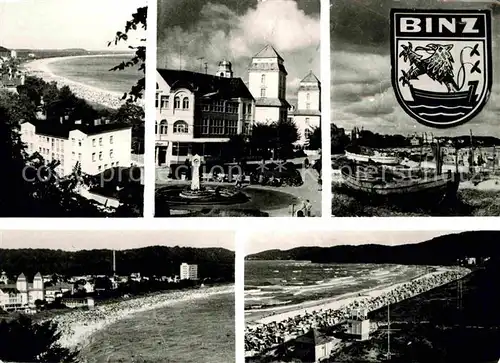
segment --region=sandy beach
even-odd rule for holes
[[[314,310],[337,310],[345,306],[367,297],[374,298],[381,296],[403,285],[408,282],[403,282],[395,284],[384,285],[351,293],[341,295],[331,298],[318,300],[294,305],[290,305],[257,310],[254,312],[261,312],[268,311],[274,313],[253,321],[250,319],[247,320],[247,326],[266,324],[273,322],[277,323],[300,315],[304,315]],[[449,271],[455,271],[455,269],[450,267],[436,267],[436,271],[426,274],[422,274],[411,281],[417,281],[435,275],[439,275]],[[245,312],[251,314],[252,310]]]
[[[59,343],[63,347],[71,349],[79,349],[90,341],[91,335],[120,320],[141,312],[157,309],[182,302],[204,298],[214,295],[232,293],[234,292],[234,286],[219,286],[192,290],[172,291],[148,296],[133,298],[107,304],[100,305],[97,303],[94,310],[75,310],[55,317],[50,319],[58,324],[61,335]]]
[[[301,309],[280,313],[260,319],[254,324],[247,324],[245,331],[245,351],[248,356],[258,355],[283,343],[294,339],[306,333],[312,328],[317,328],[333,326],[342,323],[350,314],[353,309],[362,309],[366,312],[374,311],[390,304],[414,297],[425,292],[464,277],[472,270],[455,266],[443,267],[436,267],[436,271],[422,275],[412,279],[387,286],[380,286],[345,296],[334,297],[332,301],[318,304],[307,309]]]
[[[106,107],[116,109],[120,107],[125,101],[121,99],[124,93],[110,91],[81,83],[55,74],[50,70],[50,64],[63,60],[78,58],[93,57],[107,57],[116,56],[122,54],[108,54],[106,55],[90,55],[66,57],[59,57],[39,59],[22,64],[23,69],[30,75],[36,76],[44,79],[45,81],[49,82],[56,81],[59,87],[66,86],[70,87],[75,95],[88,101],[88,102],[100,104]]]

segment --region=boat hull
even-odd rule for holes
[[[402,206],[406,209],[412,209],[415,207],[431,206],[439,204],[443,200],[456,197],[459,181],[458,175],[454,174],[441,175],[428,178],[404,180],[385,183],[379,180],[371,180],[357,177],[341,171],[341,179],[339,184],[336,189],[353,196],[360,201],[370,203],[392,204]]]

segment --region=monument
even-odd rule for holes
[[[194,191],[199,191],[200,189],[200,176],[199,171],[201,163],[201,157],[197,154],[192,157],[191,164],[192,179],[191,182],[191,190]]]

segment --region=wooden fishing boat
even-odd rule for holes
[[[363,162],[370,162],[370,161],[381,164],[392,165],[397,164],[401,161],[398,157],[394,156],[380,155],[376,154],[372,155],[369,155],[354,153],[347,151],[345,153],[346,158],[347,158],[354,161]]]
[[[436,170],[422,170],[405,173],[400,170],[372,162],[368,163],[348,162],[340,168],[341,180],[341,188],[358,196],[360,201],[380,199],[387,203],[413,206],[423,204],[435,204],[447,197],[456,196],[459,182],[459,174],[450,172],[442,174],[442,155],[440,147],[436,144],[434,148],[436,160]]]

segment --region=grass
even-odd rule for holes
[[[445,204],[428,209],[418,208],[414,208],[410,205],[403,209],[395,205],[381,204],[376,204],[365,200],[361,201],[352,196],[340,192],[335,190],[332,197],[332,215],[339,217],[368,216],[500,216],[500,191],[484,191],[468,189],[458,190],[457,199],[451,203]]]

